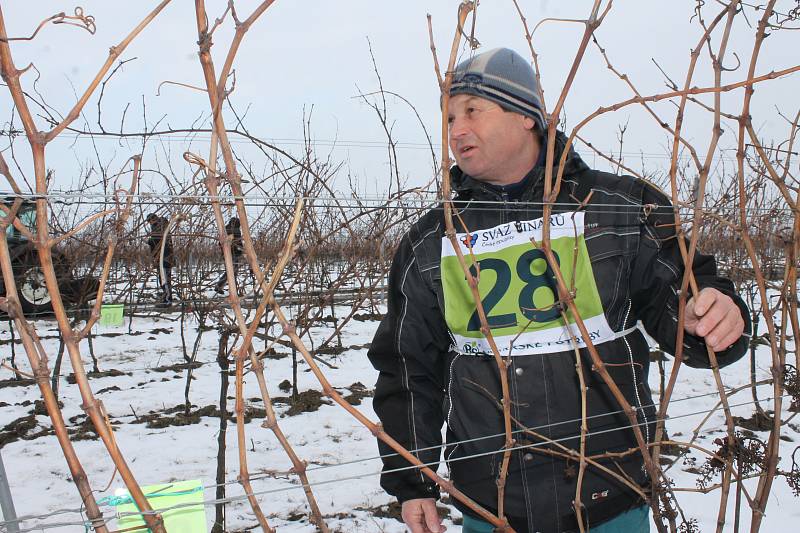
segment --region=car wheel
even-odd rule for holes
[[[40,266],[30,261],[26,261],[22,266],[21,273],[17,281],[17,287],[21,305],[23,312],[27,315],[32,315],[48,313],[52,311],[52,300],[46,286],[44,274]]]

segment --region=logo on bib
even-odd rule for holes
[[[465,234],[461,241],[464,245],[465,247],[469,248],[473,247],[476,243],[478,239],[478,234],[477,233],[473,234]]]

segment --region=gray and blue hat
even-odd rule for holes
[[[533,118],[540,133],[545,131],[547,121],[542,110],[543,106],[539,95],[537,80],[530,63],[513,50],[506,48],[497,48],[482,53],[461,62],[455,69],[450,89],[450,95],[467,94],[478,96],[494,102],[503,108]]]

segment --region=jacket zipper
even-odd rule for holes
[[[447,389],[448,411],[446,418],[447,427],[452,429],[451,419],[453,412],[453,403],[451,395],[451,391],[453,382],[453,368],[457,360],[461,354],[457,353],[451,362],[449,370],[449,376]],[[450,460],[460,444],[456,444],[451,451],[445,458],[445,463],[449,472],[450,468]]]
[[[638,380],[637,376],[631,348],[626,337],[624,335],[623,340],[627,349],[629,357],[633,379],[634,390],[638,408],[644,421],[645,429],[646,441],[650,443],[649,426],[649,422],[646,413],[642,404],[638,388]],[[628,305],[623,323],[623,330],[627,327],[627,323],[631,309],[632,303],[630,299],[628,301]]]

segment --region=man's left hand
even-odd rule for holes
[[[713,288],[708,287],[701,290],[696,297],[692,297],[687,303],[684,324],[684,328],[688,333],[704,338],[707,345],[717,352],[726,350],[740,338],[744,329],[744,322],[740,310],[731,297]]]

